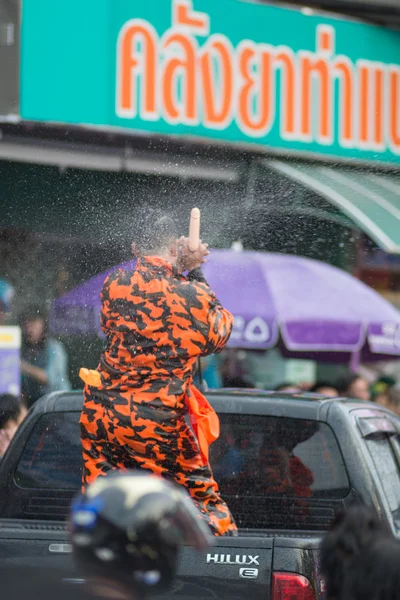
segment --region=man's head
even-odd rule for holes
[[[176,265],[177,259],[177,244],[178,232],[176,224],[173,219],[154,210],[150,210],[137,222],[137,231],[132,249],[134,254],[139,257],[144,256],[159,256]]]
[[[340,395],[367,401],[371,400],[369,385],[366,379],[359,375],[354,373],[351,373],[339,380],[336,386],[338,390]]]
[[[167,589],[171,584],[175,576],[179,548],[184,544],[193,545],[196,549],[204,551],[212,542],[211,532],[185,491],[159,477],[136,472],[127,472],[100,477],[87,489],[86,494],[77,498],[71,507],[70,528],[75,558],[79,571],[94,585],[112,586],[127,598],[134,598],[137,592],[141,595]]]
[[[40,345],[45,341],[47,333],[47,315],[44,309],[39,306],[30,306],[20,314],[19,322],[22,332],[22,336],[25,343],[32,346]]]

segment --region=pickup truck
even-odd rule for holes
[[[274,600],[295,599],[310,600],[325,597],[319,570],[318,546],[321,536],[338,512],[355,501],[373,505],[388,522],[396,536],[400,527],[400,419],[379,405],[344,399],[327,399],[316,395],[275,393],[244,390],[223,390],[207,393],[208,398],[221,417],[221,436],[211,449],[211,463],[222,493],[237,520],[239,537],[216,538],[214,547],[201,556],[189,547],[183,548],[174,589],[167,597],[196,599],[217,598],[235,600]],[[52,394],[40,400],[31,411],[15,437],[0,465],[0,568],[24,572],[28,569],[41,569],[44,575],[58,569],[64,578],[75,582],[80,576],[73,563],[65,520],[71,499],[81,485],[81,452],[78,421],[82,402],[81,392]]]

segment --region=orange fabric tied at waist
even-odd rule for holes
[[[90,370],[86,368],[81,368],[79,373],[79,377],[88,385],[97,388],[101,387],[101,376],[99,372],[95,370]]]
[[[205,464],[208,464],[209,458],[209,446],[218,439],[220,432],[220,422],[218,416],[207,400],[199,390],[193,384],[188,386],[187,401],[191,422],[199,443],[202,458]]]
[[[219,417],[201,392],[192,384],[187,387],[187,403],[190,419],[199,444],[202,459],[205,465],[208,464],[209,456],[209,447],[213,442],[217,440],[220,434],[220,424]],[[80,378],[88,385],[96,388],[100,388],[102,384],[100,372],[94,370],[90,370],[86,368],[81,368],[79,374]]]

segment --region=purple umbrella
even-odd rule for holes
[[[367,357],[376,359],[384,355],[400,356],[400,313],[388,302],[373,290],[345,272],[321,262],[294,256],[244,251],[214,250],[204,268],[205,276],[220,300],[235,316],[235,324],[230,343],[231,347],[258,349],[268,349],[280,342],[285,351],[293,355],[333,354],[344,359],[352,354],[363,352]],[[51,323],[53,332],[68,334],[89,334],[99,332],[100,289],[108,272],[95,277],[59,299],[53,305]],[[120,268],[133,267],[135,262],[124,263]]]

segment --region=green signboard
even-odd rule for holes
[[[193,136],[227,142],[251,144],[280,151],[296,151],[336,157],[400,164],[400,34],[382,28],[341,19],[321,17],[308,9],[294,10],[237,0],[50,0],[24,0],[22,22],[21,115],[23,119],[121,128],[154,134]]]

